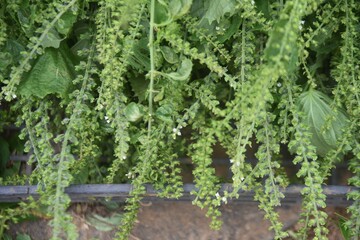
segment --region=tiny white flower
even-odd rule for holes
[[[225,203],[227,203],[227,198],[226,197],[222,197],[222,201]]]
[[[303,26],[305,22],[304,20],[301,20],[299,26],[299,30],[302,30]]]
[[[234,160],[232,159],[228,160],[231,162],[229,163],[234,163]]]
[[[182,129],[183,127],[184,126],[179,126],[179,129]],[[358,67],[358,66],[357,65],[357,67]]]
[[[16,94],[13,94],[12,97],[13,99],[17,98]]]
[[[244,177],[243,178],[242,176],[241,181],[244,181]]]
[[[181,136],[181,132],[179,130],[177,133],[178,136]]]
[[[277,84],[277,87],[281,87],[282,85],[279,81]]]
[[[106,120],[107,123],[110,123],[110,120]]]
[[[110,118],[107,116],[105,116],[104,119],[107,120]]]
[[[177,128],[173,128],[172,131],[175,133],[178,131]]]
[[[220,194],[218,192],[215,194],[216,198],[220,198]]]
[[[252,5],[255,5],[255,1],[253,0],[251,2]]]
[[[122,159],[124,160],[128,157],[125,156],[123,156]]]
[[[220,30],[220,27],[218,26],[217,25],[215,29],[218,31]]]

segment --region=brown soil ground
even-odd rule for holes
[[[157,201],[153,202],[144,203],[139,213],[138,220],[130,237],[131,240],[237,240],[269,240],[273,239],[272,233],[268,231],[269,225],[268,221],[263,220],[263,214],[254,203],[231,203],[222,207],[223,228],[219,231],[214,231],[209,228],[209,219],[206,218],[203,211],[197,207],[192,206],[190,202],[172,201]],[[99,231],[87,221],[89,215],[96,213],[97,214],[106,217],[114,213],[100,204],[73,204],[69,210],[74,217],[74,221],[78,229],[80,240],[110,240],[114,238],[115,230],[106,232]],[[35,221],[18,223],[12,225],[8,232],[15,240],[16,234],[23,233],[27,234],[34,240],[46,240],[50,239],[51,231],[47,224],[48,220],[43,219]],[[300,206],[285,206],[278,209],[279,214],[285,228],[294,233],[299,227],[298,223]],[[330,230],[329,237],[330,240],[339,240],[343,239],[338,227],[338,213],[342,215],[346,214],[344,208],[335,208],[332,207],[325,209],[329,215],[328,226]],[[121,213],[121,208],[116,211]],[[308,239],[313,239],[310,235]],[[289,237],[288,240],[293,239]]]

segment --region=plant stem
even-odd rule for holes
[[[151,0],[150,13],[150,20],[149,39],[149,43],[148,43],[150,54],[150,75],[149,94],[148,104],[149,108],[148,133],[148,139],[150,139],[153,115],[153,106],[154,78],[155,71],[154,48],[154,25],[155,5],[155,0]]]

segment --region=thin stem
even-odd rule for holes
[[[245,82],[245,62],[246,64],[245,57],[246,39],[245,35],[246,31],[246,21],[244,18],[242,25],[242,40],[241,47],[242,45],[241,58],[241,87],[243,91],[243,86]]]
[[[149,43],[148,43],[150,54],[150,74],[149,95],[148,102],[149,110],[148,131],[148,139],[150,139],[153,115],[153,97],[154,87],[155,69],[154,48],[154,25],[155,5],[155,0],[151,0],[150,13],[150,20],[149,39]]]

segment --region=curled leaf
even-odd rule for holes
[[[182,81],[184,81],[188,79],[191,73],[193,64],[192,64],[191,60],[190,60],[186,58],[181,63],[181,65],[177,72],[165,73],[162,74],[173,80]]]
[[[166,46],[162,46],[161,45],[160,50],[165,60],[169,63],[174,64],[178,62],[179,60],[178,56],[177,55],[170,47]]]

